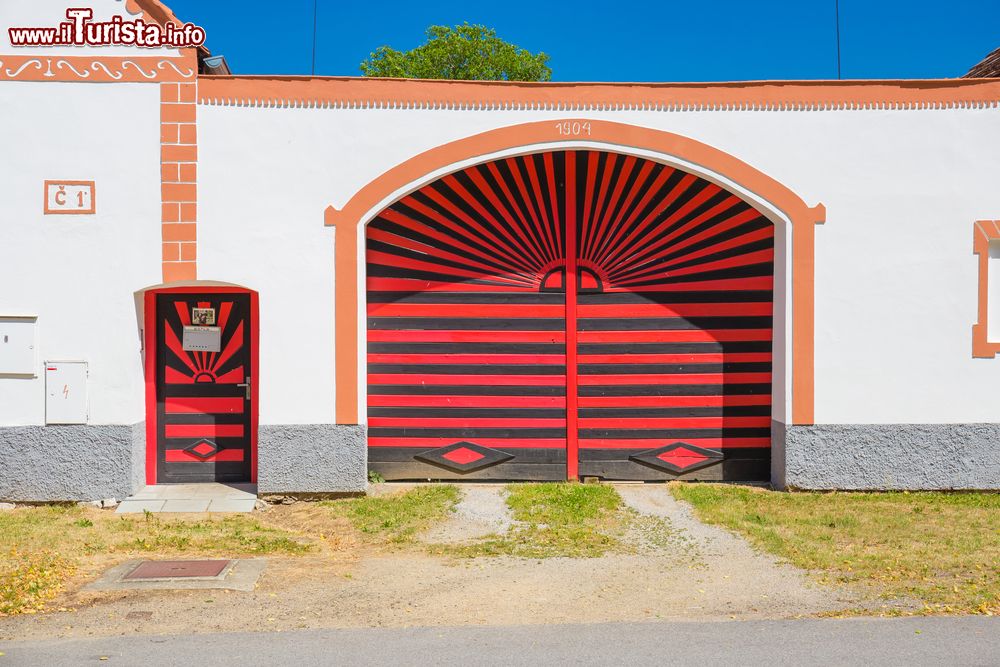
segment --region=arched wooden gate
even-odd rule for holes
[[[767,479],[769,475],[773,259],[773,224],[741,198],[696,175],[649,160],[610,152],[583,150],[545,152],[487,162],[440,178],[387,207],[367,227],[369,466],[388,479],[450,478],[563,479],[591,475],[612,479]]]

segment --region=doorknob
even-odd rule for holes
[[[247,375],[245,383],[237,383],[237,386],[245,388],[245,396],[246,400],[251,400],[251,378]]]

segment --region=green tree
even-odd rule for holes
[[[546,64],[550,57],[542,52],[535,54],[499,38],[495,30],[484,26],[465,24],[453,27],[432,25],[426,32],[428,38],[425,43],[409,51],[399,51],[388,46],[381,46],[359,65],[365,77],[373,77],[474,80],[547,81],[551,79],[551,68]]]

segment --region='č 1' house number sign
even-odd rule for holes
[[[95,192],[95,181],[65,181],[45,180],[44,185],[44,214],[94,214],[96,209]]]

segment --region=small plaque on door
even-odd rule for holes
[[[221,328],[209,326],[184,326],[183,331],[182,348],[186,351],[195,351],[220,352],[221,336]]]
[[[192,323],[199,326],[213,326],[216,324],[215,317],[216,312],[214,308],[207,308],[209,307],[199,308],[192,308]]]

